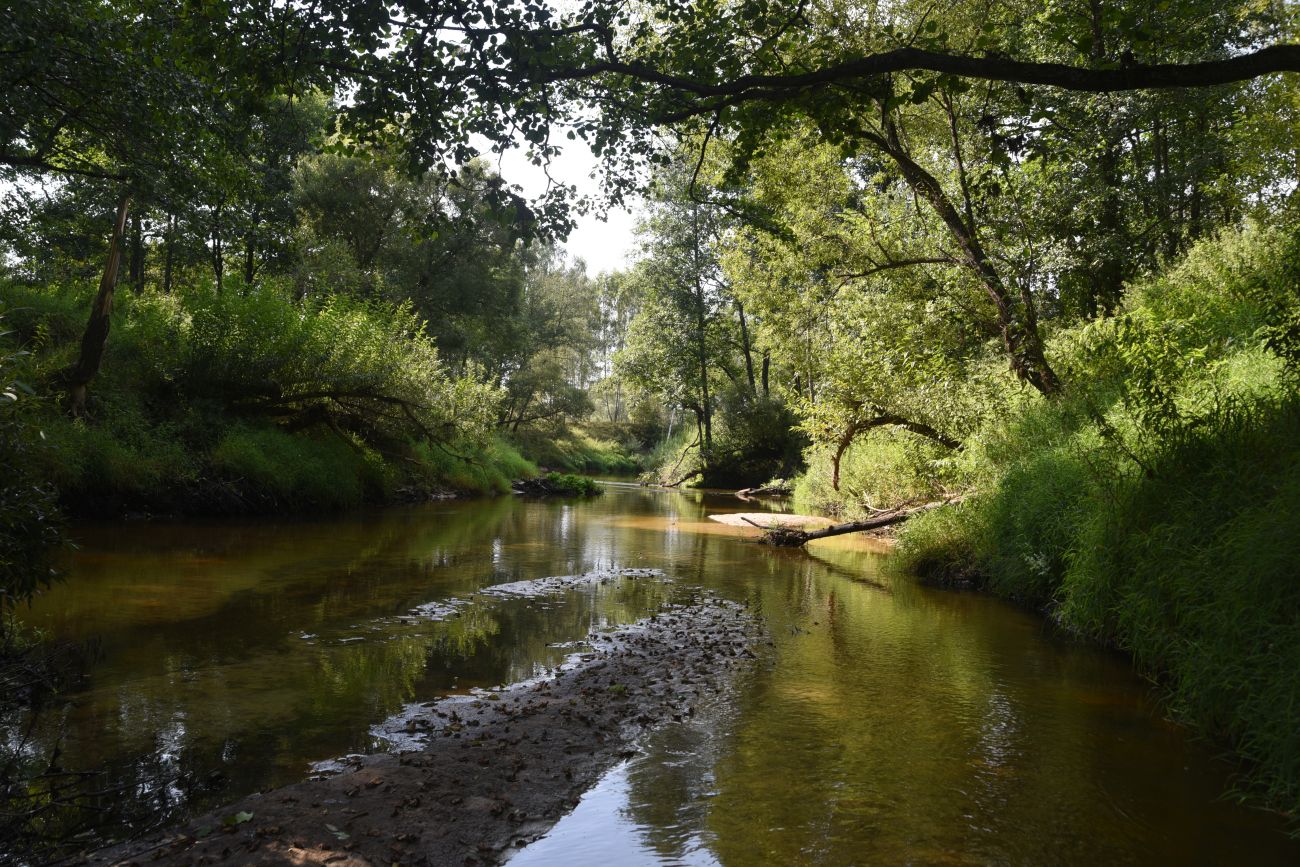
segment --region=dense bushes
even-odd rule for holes
[[[65,501],[82,511],[220,511],[336,509],[442,489],[481,492],[508,491],[510,479],[535,472],[529,463],[493,436],[500,390],[481,381],[472,368],[463,376],[450,376],[411,308],[335,297],[320,301],[296,302],[282,289],[270,284],[239,293],[198,286],[168,294],[150,292],[122,297],[101,376],[92,384],[88,418],[73,420],[61,411],[56,398],[45,402],[40,420],[48,447],[30,461],[35,476],[55,485]],[[53,396],[74,354],[90,289],[80,286],[33,288],[10,284],[5,291],[14,332],[8,343],[31,351],[21,359],[23,375]]]
[[[790,476],[803,466],[802,452],[808,441],[799,428],[795,414],[781,401],[750,396],[743,399],[733,398],[724,404],[714,436],[712,451],[706,456],[702,483],[711,487],[744,487],[760,485],[770,479]]]
[[[960,457],[962,480],[977,496],[961,506],[929,513],[907,524],[901,538],[899,566],[941,581],[972,581],[1045,609],[1066,628],[1130,652],[1141,670],[1162,682],[1174,714],[1246,756],[1258,771],[1255,784],[1273,803],[1290,810],[1300,809],[1300,733],[1293,722],[1300,702],[1300,582],[1295,581],[1300,547],[1300,405],[1289,369],[1289,322],[1295,314],[1297,239],[1253,227],[1200,245],[1180,264],[1134,290],[1120,314],[1060,334],[1052,344],[1070,383],[1067,395],[1055,402],[1027,401],[1003,422],[985,426]]]
[[[689,482],[707,487],[740,488],[759,486],[773,479],[790,477],[803,467],[803,451],[808,442],[793,411],[780,400],[750,397],[746,399],[737,398],[724,402],[722,410],[714,416],[712,449],[706,450],[700,442],[696,427],[683,424],[673,437],[659,442],[643,462],[649,468],[642,479],[651,484],[675,484]]]
[[[570,472],[610,475],[633,475],[640,469],[640,463],[635,445],[616,442],[610,438],[600,438],[582,429],[524,429],[514,435],[520,449],[533,462],[540,466]]]
[[[9,655],[12,632],[10,618],[14,608],[31,597],[50,577],[46,556],[47,549],[60,538],[60,527],[52,490],[40,477],[35,467],[40,440],[32,428],[30,387],[12,375],[20,356],[0,349],[0,660]]]

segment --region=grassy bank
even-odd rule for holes
[[[1245,759],[1241,791],[1284,811],[1300,813],[1300,730],[1294,723],[1300,696],[1300,422],[1300,401],[1295,392],[1300,241],[1286,234],[1255,227],[1199,244],[1185,260],[1133,290],[1119,314],[1054,335],[1052,357],[1069,382],[1066,396],[1051,402],[1009,391],[1004,404],[958,452],[943,452],[902,434],[879,433],[852,448],[838,497],[842,512],[958,489],[974,492],[964,504],[919,516],[903,528],[896,567],[937,582],[977,586],[1040,608],[1066,629],[1130,653],[1138,669],[1161,684],[1171,714]],[[799,490],[814,503],[836,500],[824,479],[827,460],[816,457]]]
[[[608,439],[596,437],[579,428],[562,427],[551,430],[546,429],[526,430],[515,434],[512,439],[519,451],[537,466],[569,473],[628,476],[636,474],[641,468],[640,458],[633,447]]]
[[[410,308],[334,298],[320,303],[294,301],[286,291],[270,285],[244,294],[196,286],[176,293],[121,294],[102,371],[92,384],[88,416],[74,420],[62,408],[60,377],[74,359],[93,286],[35,287],[5,286],[6,347],[17,356],[14,373],[42,396],[28,420],[45,438],[27,459],[31,474],[55,488],[65,509],[75,514],[319,511],[446,493],[504,493],[511,479],[535,474],[535,467],[492,431],[497,389],[447,371]]]

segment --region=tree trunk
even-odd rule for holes
[[[211,258],[215,279],[216,291],[219,295],[223,289],[224,267],[225,268],[223,239],[221,233],[221,220],[224,204],[223,202],[214,208],[211,229]]]
[[[245,257],[243,275],[246,289],[252,285],[255,274],[255,251],[256,247],[253,235],[250,231],[245,238]]]
[[[99,371],[109,335],[114,294],[120,267],[122,242],[131,200],[131,193],[123,193],[119,201],[102,278],[82,340],[79,358],[67,377],[70,389],[70,410],[77,417],[85,415],[88,384]]]
[[[1019,301],[1010,293],[977,236],[974,227],[966,223],[937,180],[911,158],[902,145],[892,120],[887,117],[882,120],[885,136],[868,133],[865,137],[895,161],[908,185],[930,205],[946,226],[961,250],[965,262],[975,272],[997,311],[999,328],[1011,368],[1018,377],[1049,398],[1061,393],[1061,384],[1048,362],[1038,329],[1033,300],[1027,291],[1021,291]]]
[[[163,280],[163,290],[164,294],[170,294],[172,290],[176,215],[169,213],[165,239],[165,250]]]
[[[742,346],[747,375],[748,384],[751,392],[757,396],[757,391],[754,367],[751,350],[751,346],[743,304],[737,298],[736,303],[742,340]]]
[[[141,215],[137,211],[132,217],[132,242],[129,269],[129,278],[132,288],[138,293],[144,290],[144,274],[145,256]]]
[[[764,398],[770,397],[769,383],[770,361],[770,350],[765,349],[763,353],[762,363],[761,378],[762,390]]]
[[[252,286],[256,273],[256,253],[257,249],[256,232],[260,222],[258,209],[254,209],[250,218],[251,224],[245,235],[245,258],[243,271],[245,291]]]
[[[705,307],[702,286],[697,276],[695,283],[696,301],[697,348],[700,377],[699,388],[700,386],[703,453],[706,461],[712,449],[712,434],[710,396],[708,378]]]

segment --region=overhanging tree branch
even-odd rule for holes
[[[592,79],[607,74],[622,75],[699,97],[726,97],[777,98],[795,92],[837,84],[847,84],[899,72],[927,71],[975,79],[1055,87],[1068,90],[1093,93],[1214,86],[1242,82],[1273,73],[1300,72],[1300,45],[1281,44],[1225,59],[1182,64],[1150,64],[1134,63],[1112,68],[1089,68],[1057,63],[1021,61],[999,55],[971,56],[906,47],[859,57],[803,73],[743,75],[727,82],[710,82],[666,72],[644,63],[614,60],[566,70],[558,69],[544,77],[551,82]]]

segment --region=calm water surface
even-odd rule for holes
[[[103,770],[126,794],[103,799],[105,834],[175,818],[260,789],[302,779],[317,760],[386,747],[381,723],[411,703],[536,676],[561,663],[590,630],[623,624],[701,589],[750,603],[767,621],[776,642],[754,671],[688,724],[651,735],[641,755],[611,772],[553,832],[515,858],[516,864],[1298,864],[1300,849],[1276,818],[1220,800],[1230,770],[1160,715],[1144,685],[1115,656],[1060,640],[1032,615],[983,596],[929,590],[882,576],[883,550],[864,539],[823,540],[803,551],[775,550],[744,541],[748,532],[705,520],[706,513],[755,510],[730,495],[650,491],[613,485],[604,497],[586,502],[500,500],[429,505],[324,521],[81,526],[66,581],[39,601],[28,618],[54,638],[93,642],[96,660],[68,702],[45,716],[38,738],[61,736],[66,767]],[[668,580],[623,580],[544,600],[494,599],[475,592],[493,584],[614,566],[662,568]]]

